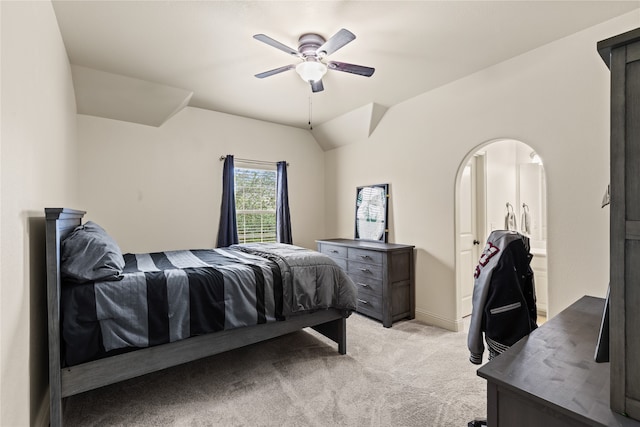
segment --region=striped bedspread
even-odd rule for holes
[[[317,252],[290,245],[272,244],[251,244],[211,250],[188,250],[125,255],[124,279],[120,280],[79,284],[64,284],[61,298],[63,357],[67,367],[119,352],[162,344],[212,332],[282,320],[291,314],[332,307],[352,311],[356,306],[356,286],[331,259]]]

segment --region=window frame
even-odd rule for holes
[[[234,167],[234,196],[236,200],[236,212],[235,212],[238,235],[238,244],[247,243],[262,242],[275,243],[277,239],[276,229],[277,225],[276,211],[277,205],[277,182],[278,176],[276,167],[269,165],[257,165],[243,162],[239,162]],[[243,171],[254,171],[258,173],[265,173],[272,174],[273,191],[272,195],[273,205],[267,209],[244,209],[241,196],[239,198],[238,178],[243,176]],[[260,219],[260,223],[255,230],[247,232],[247,215],[257,215]],[[264,221],[264,216],[272,216],[273,220]],[[246,188],[253,189],[260,188],[258,186]]]

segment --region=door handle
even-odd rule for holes
[[[480,243],[480,241],[474,239],[473,242],[474,245],[479,245]]]

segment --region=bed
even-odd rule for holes
[[[94,237],[105,231],[92,221],[81,222],[85,212],[66,208],[45,208],[51,426],[61,426],[63,421],[63,398],[152,372],[245,346],[310,327],[337,343],[339,354],[346,354],[346,319],[356,307],[356,286],[334,262],[318,252],[289,245],[269,244],[236,245],[224,249],[162,252],[147,254],[118,254],[112,257],[116,244],[107,237],[96,246]],[[100,259],[99,268],[78,268],[78,263],[91,264],[90,259]],[[85,245],[88,236],[91,247],[75,251],[78,239]]]

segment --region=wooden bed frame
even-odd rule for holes
[[[309,314],[292,316],[285,321],[264,324],[213,333],[118,355],[69,367],[61,367],[60,346],[60,291],[61,287],[60,266],[60,241],[77,226],[81,224],[85,211],[62,208],[46,208],[46,249],[50,393],[50,423],[52,427],[62,426],[63,418],[63,398],[135,377],[287,334],[307,327],[311,327],[338,344],[339,354],[346,354],[346,318],[351,313],[334,309],[317,311]]]

